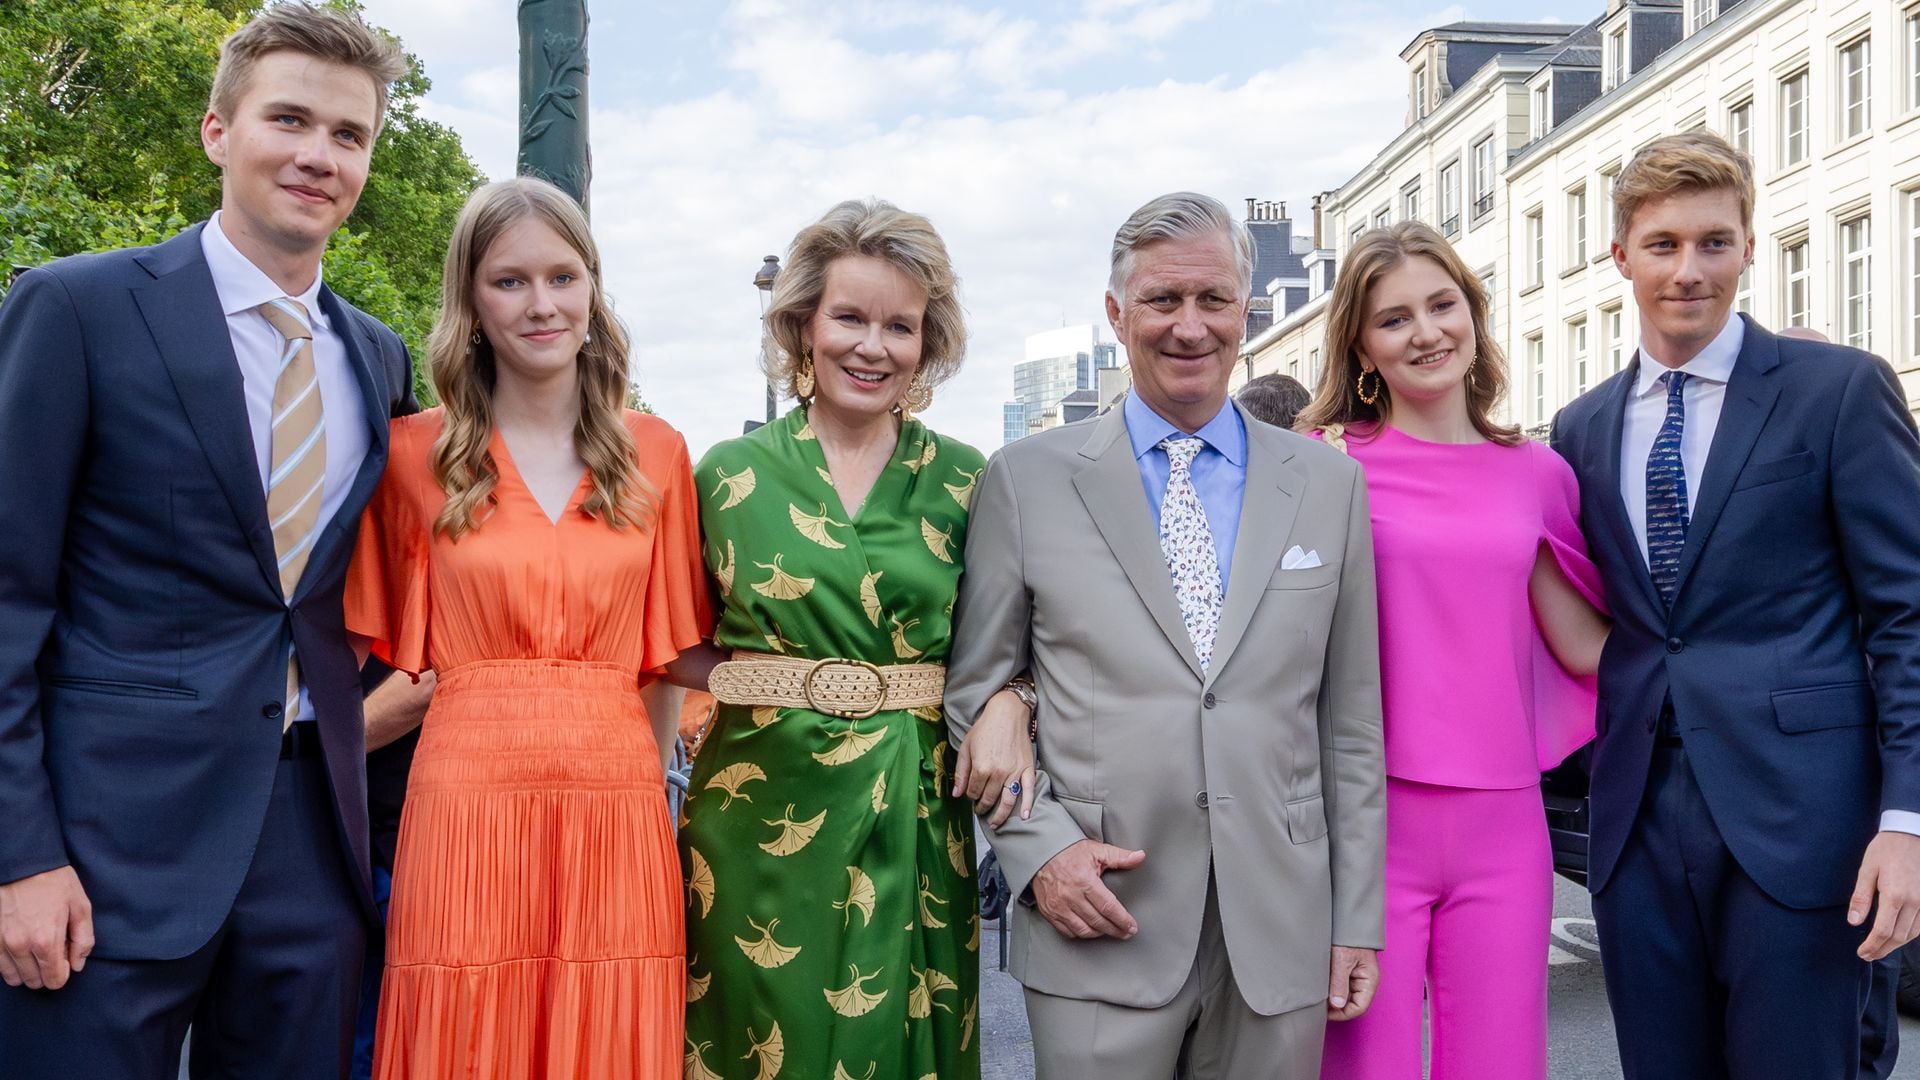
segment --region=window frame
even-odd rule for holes
[[[1573,386],[1572,394],[1576,397],[1590,389],[1591,366],[1590,341],[1590,325],[1587,315],[1583,313],[1566,321],[1568,345],[1568,367]]]
[[[1869,30],[1850,38],[1835,48],[1835,99],[1837,108],[1835,133],[1838,141],[1843,143],[1869,134],[1872,130],[1872,63],[1871,34]],[[1858,70],[1849,70],[1849,58],[1858,58]],[[1849,94],[1857,88],[1859,95],[1858,99],[1850,99]]]
[[[1496,134],[1490,131],[1471,143],[1469,149],[1470,161],[1469,178],[1471,182],[1468,222],[1471,227],[1492,214],[1495,205],[1498,182],[1495,140]],[[1486,176],[1481,176],[1483,163]]]
[[[1792,168],[1806,162],[1810,156],[1812,111],[1810,93],[1810,68],[1803,65],[1778,80],[1778,94],[1779,100],[1778,119],[1780,128],[1778,165],[1782,169]],[[1798,128],[1791,127],[1796,114],[1798,118]],[[1796,87],[1798,92],[1797,101],[1793,95]]]
[[[1836,224],[1836,256],[1839,269],[1839,339],[1841,343],[1868,351],[1872,351],[1872,216],[1869,210],[1841,217]],[[1858,247],[1850,246],[1850,237],[1855,229],[1860,230]]]
[[[1461,158],[1457,156],[1441,164],[1437,172],[1439,230],[1450,239],[1459,236],[1463,223],[1463,207],[1461,182],[1463,170]],[[1451,192],[1448,181],[1450,172],[1452,177]]]
[[[1584,266],[1588,257],[1590,242],[1588,186],[1583,182],[1566,191],[1566,203],[1568,254],[1567,265],[1568,269]]]
[[[1546,268],[1545,252],[1544,217],[1543,207],[1536,207],[1523,214],[1523,241],[1525,245],[1523,255],[1527,269],[1526,285],[1530,288],[1544,285]]]
[[[1600,309],[1604,363],[1607,376],[1622,371],[1627,354],[1625,336],[1624,303],[1615,303]]]
[[[1797,326],[1811,328],[1813,291],[1810,235],[1803,230],[1786,235],[1779,242],[1781,297],[1780,326],[1785,327]]]

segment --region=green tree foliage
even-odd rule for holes
[[[263,5],[255,0],[9,0],[0,19],[0,178],[0,258],[6,265],[30,265],[67,254],[156,242],[209,215],[219,204],[220,176],[201,150],[199,133],[221,40]],[[419,115],[419,101],[431,85],[417,58],[409,57],[411,73],[394,88],[366,187],[354,214],[330,244],[325,272],[330,287],[399,332],[420,361],[439,301],[442,260],[454,220],[466,196],[484,180],[454,132]],[[416,387],[424,401],[431,399],[422,364],[416,362]],[[336,6],[358,10],[353,0],[328,0]]]

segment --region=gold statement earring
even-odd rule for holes
[[[923,412],[932,405],[933,393],[921,375],[915,375],[900,403],[900,410],[903,422],[911,418],[914,413]]]
[[[1356,380],[1356,393],[1361,401],[1370,406],[1374,405],[1378,402],[1381,386],[1381,381],[1377,371],[1371,371],[1363,370]],[[1374,382],[1370,393],[1366,380],[1369,374],[1374,375]]]
[[[816,386],[811,353],[809,349],[803,349],[799,367],[794,377],[795,396],[803,402],[808,402],[814,394]]]

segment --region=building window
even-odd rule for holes
[[[1627,26],[1623,25],[1607,35],[1605,41],[1605,70],[1606,82],[1605,89],[1609,90],[1625,82],[1628,76]]]
[[[1909,225],[1909,249],[1908,254],[1910,339],[1909,356],[1920,356],[1920,190],[1905,192]]]
[[[1838,94],[1840,105],[1840,133],[1842,140],[1864,134],[1871,125],[1870,94],[1870,37],[1862,36],[1839,49],[1837,58]]]
[[[1551,101],[1551,83],[1543,83],[1533,89],[1531,97],[1531,139],[1537,140],[1548,134],[1551,129],[1550,105]]]
[[[1457,236],[1460,229],[1460,163],[1457,159],[1442,166],[1438,174],[1440,229],[1449,238]]]
[[[1586,189],[1583,185],[1567,193],[1568,249],[1568,268],[1584,265],[1588,253],[1588,209]]]
[[[1808,152],[1808,122],[1809,118],[1808,97],[1809,74],[1804,69],[1782,81],[1780,85],[1780,122],[1781,126],[1780,145],[1781,151],[1780,162],[1782,167],[1793,166],[1805,160]]]
[[[1402,190],[1402,220],[1412,221],[1421,220],[1421,189],[1417,181]]]
[[[1689,15],[1689,33],[1694,33],[1703,29],[1710,23],[1714,16],[1714,0],[1688,0],[1690,10]]]
[[[1597,195],[1599,208],[1600,220],[1603,227],[1602,235],[1609,246],[1614,238],[1615,228],[1615,212],[1613,200],[1613,188],[1617,175],[1619,166],[1615,165],[1599,173]]]
[[[1750,263],[1742,272],[1737,282],[1734,303],[1735,310],[1749,314],[1753,314],[1753,268]]]
[[[1480,283],[1486,299],[1486,328],[1489,335],[1494,335],[1497,331],[1496,323],[1497,297],[1495,290],[1496,278],[1494,270],[1490,269],[1479,275]]]
[[[1387,228],[1392,222],[1390,207],[1381,207],[1374,215],[1372,222],[1373,228]]]
[[[1905,18],[1907,66],[1906,106],[1909,110],[1920,109],[1920,6],[1908,11]]]
[[[1429,95],[1427,75],[1427,69],[1425,65],[1421,65],[1414,68],[1413,77],[1414,116],[1416,121],[1427,116],[1429,111]]]
[[[1525,217],[1525,244],[1524,257],[1527,261],[1528,270],[1527,285],[1533,287],[1542,284],[1545,278],[1545,243],[1542,211],[1537,209],[1528,213]]]
[[[1320,375],[1320,359],[1321,353],[1319,348],[1314,348],[1309,351],[1308,358],[1308,376],[1305,385],[1311,387],[1317,382]]]
[[[1585,392],[1590,384],[1590,363],[1588,349],[1588,321],[1583,316],[1567,323],[1570,366],[1573,382],[1573,392],[1575,396]]]
[[[1536,333],[1525,338],[1525,352],[1529,375],[1532,385],[1533,411],[1535,422],[1545,422],[1547,418],[1546,377],[1545,368],[1544,340],[1541,334]]]
[[[1603,341],[1605,352],[1606,373],[1611,374],[1620,371],[1624,365],[1626,354],[1623,306],[1616,305],[1602,310],[1601,314]]]
[[[1782,299],[1782,325],[1787,326],[1810,327],[1811,282],[1809,260],[1809,241],[1804,235],[1783,245],[1781,253],[1781,267],[1783,288]]]
[[[1735,104],[1728,110],[1726,130],[1726,135],[1730,144],[1743,153],[1752,156],[1752,127],[1753,107],[1751,98]]]
[[[1471,195],[1473,199],[1471,218],[1476,221],[1492,210],[1494,199],[1495,158],[1494,137],[1489,135],[1474,143],[1471,148],[1472,168],[1472,184]]]
[[[1842,315],[1841,336],[1844,344],[1871,351],[1871,233],[1870,216],[1862,215],[1840,224],[1840,249],[1842,264]]]
[[[1349,236],[1349,251],[1356,246],[1359,240],[1367,230],[1367,221],[1363,217],[1351,230]]]

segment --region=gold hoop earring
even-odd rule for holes
[[[816,387],[811,350],[806,348],[802,353],[799,367],[793,379],[793,387],[796,397],[803,402],[809,402],[814,394]]]
[[[1381,381],[1377,371],[1371,371],[1363,370],[1356,380],[1356,392],[1361,402],[1370,406],[1376,405],[1381,391]],[[1365,378],[1370,374],[1374,375],[1374,383],[1370,394]]]
[[[467,351],[470,355],[479,349],[483,341],[483,337],[481,329],[476,321],[470,336]]]
[[[931,406],[933,398],[932,388],[926,384],[922,376],[916,375],[910,384],[900,403],[900,410],[903,422],[912,418],[912,414],[923,412]]]

